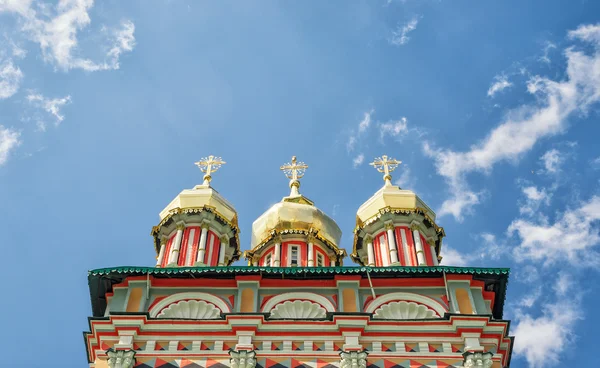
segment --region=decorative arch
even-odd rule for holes
[[[326,312],[335,312],[335,306],[325,297],[314,293],[306,292],[292,292],[288,293],[285,293],[275,296],[267,301],[263,307],[261,311],[263,312],[271,312],[274,307],[286,301],[305,300],[313,302],[319,305],[324,308]]]
[[[413,302],[417,304],[421,304],[434,311],[437,315],[439,317],[443,316],[448,310],[440,303],[428,297],[413,293],[399,292],[395,292],[379,296],[366,306],[365,311],[367,313],[373,313],[380,307],[391,302],[403,301],[406,302]]]
[[[185,292],[171,295],[161,300],[152,307],[149,311],[150,317],[155,318],[160,314],[162,310],[166,308],[170,305],[181,301],[192,300],[204,301],[213,305],[217,308],[223,313],[230,313],[231,311],[230,307],[221,299],[214,295],[206,293],[200,292]]]

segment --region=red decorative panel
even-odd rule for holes
[[[161,263],[161,267],[165,267],[168,263],[169,258],[173,244],[176,234],[173,234],[169,239],[165,245],[165,249]]]
[[[421,235],[421,242],[423,246],[426,260],[426,264],[429,266],[433,266],[433,261],[431,249],[430,245],[427,242],[425,238]]]
[[[395,241],[397,249],[399,261],[402,266],[406,266],[407,265],[407,261],[400,231],[401,229],[400,227],[396,227],[394,230]]]
[[[207,238],[207,242],[204,263],[210,266],[214,266],[218,265],[219,254],[220,248],[220,240],[218,236],[213,232],[209,230]]]

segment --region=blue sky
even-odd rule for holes
[[[288,193],[287,181],[278,168],[293,155],[310,165],[300,191],[336,219],[343,232],[343,245],[350,250],[356,209],[382,185],[381,175],[366,164],[383,153],[404,161],[394,175],[395,183],[417,192],[438,214],[438,224],[446,229],[443,264],[512,268],[506,311],[516,341],[512,367],[584,366],[597,346],[593,339],[600,322],[595,306],[600,300],[593,287],[599,281],[600,151],[598,143],[600,86],[600,4],[592,1],[358,1],[127,1],[64,0],[59,2],[0,0],[0,221],[3,231],[3,301],[0,312],[4,332],[0,343],[10,353],[2,359],[12,367],[37,367],[37,356],[49,357],[59,367],[85,366],[85,351],[81,334],[91,313],[86,275],[88,269],[122,265],[154,265],[150,228],[158,222],[158,213],[180,191],[200,183],[203,176],[192,163],[209,154],[221,155],[227,163],[214,177],[213,186],[236,206],[240,218],[242,249],[249,249],[251,221]]]

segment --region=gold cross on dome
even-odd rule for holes
[[[287,163],[279,168],[283,171],[287,178],[291,179],[290,182],[291,194],[289,195],[293,197],[299,195],[298,189],[300,185],[299,179],[303,177],[305,172],[308,167],[304,162],[297,162],[296,156],[293,156],[291,162]]]
[[[203,185],[209,185],[212,178],[211,174],[217,171],[222,165],[226,163],[221,157],[218,157],[212,155],[202,158],[194,164],[199,167],[202,172],[205,173],[203,180],[204,180]]]
[[[394,171],[398,166],[402,162],[395,159],[391,158],[384,154],[383,156],[375,158],[374,162],[370,163],[370,165],[376,168],[380,172],[384,173],[383,179],[384,179],[386,185],[391,185],[391,178],[392,178],[390,173]]]
[[[308,167],[304,162],[297,162],[296,156],[293,156],[291,162],[292,163],[287,163],[279,168],[285,173],[286,177],[292,180],[297,180],[303,177],[305,172]]]

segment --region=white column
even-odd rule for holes
[[[394,227],[393,223],[388,223],[385,225],[387,232],[388,246],[389,248],[391,264],[393,265],[398,264],[399,260],[397,247],[396,245]]]
[[[331,267],[335,267],[336,266],[336,262],[335,257],[331,257],[333,258],[330,258],[330,265]]]
[[[160,246],[159,254],[157,258],[157,262],[156,265],[158,268],[161,264],[163,260],[166,244],[167,239],[162,238],[160,242],[161,245]]]
[[[382,239],[383,236],[380,236],[378,240],[379,240],[380,253],[382,261],[382,266],[386,267],[390,265],[389,258],[390,257],[385,256],[387,252],[388,256],[389,256],[389,253],[385,243]]]
[[[207,240],[208,224],[204,224],[203,223],[200,237],[198,250],[197,255],[197,263],[204,264],[205,252]]]
[[[434,266],[438,266],[439,264],[435,248],[435,242],[433,239],[429,240],[433,263]]]
[[[258,262],[257,258],[256,260],[255,258],[252,263],[253,266],[256,267],[259,265]]]
[[[194,245],[194,241],[196,234],[197,229],[193,228],[189,231],[186,251],[186,255],[185,262],[186,266],[192,266],[194,262],[192,258],[192,253]]]
[[[229,241],[227,237],[226,236],[222,236],[220,240],[220,249],[219,253],[218,266],[224,266],[225,264],[225,251]]]
[[[400,231],[402,250],[404,252],[405,264],[404,266],[411,266],[412,260],[411,256],[409,252],[409,248],[408,246],[406,230],[403,228],[401,228]]]
[[[367,246],[368,263],[367,265],[372,267],[375,266],[374,250],[372,238],[369,236],[365,237],[365,239]]]
[[[314,238],[309,236],[307,239],[308,241],[307,260],[307,263],[308,267],[314,267]]]
[[[183,233],[185,227],[183,224],[179,224],[178,226],[177,224],[177,231],[176,236],[173,243],[169,258],[169,264],[177,264]]]
[[[275,246],[273,260],[272,265],[273,263],[273,267],[278,267],[282,266],[280,264],[281,246],[281,242],[279,239],[276,244],[275,242]]]
[[[416,250],[417,259],[418,263],[419,266],[426,265],[426,261],[423,248],[420,237],[420,234],[418,229],[414,228],[413,231],[413,238]]]

